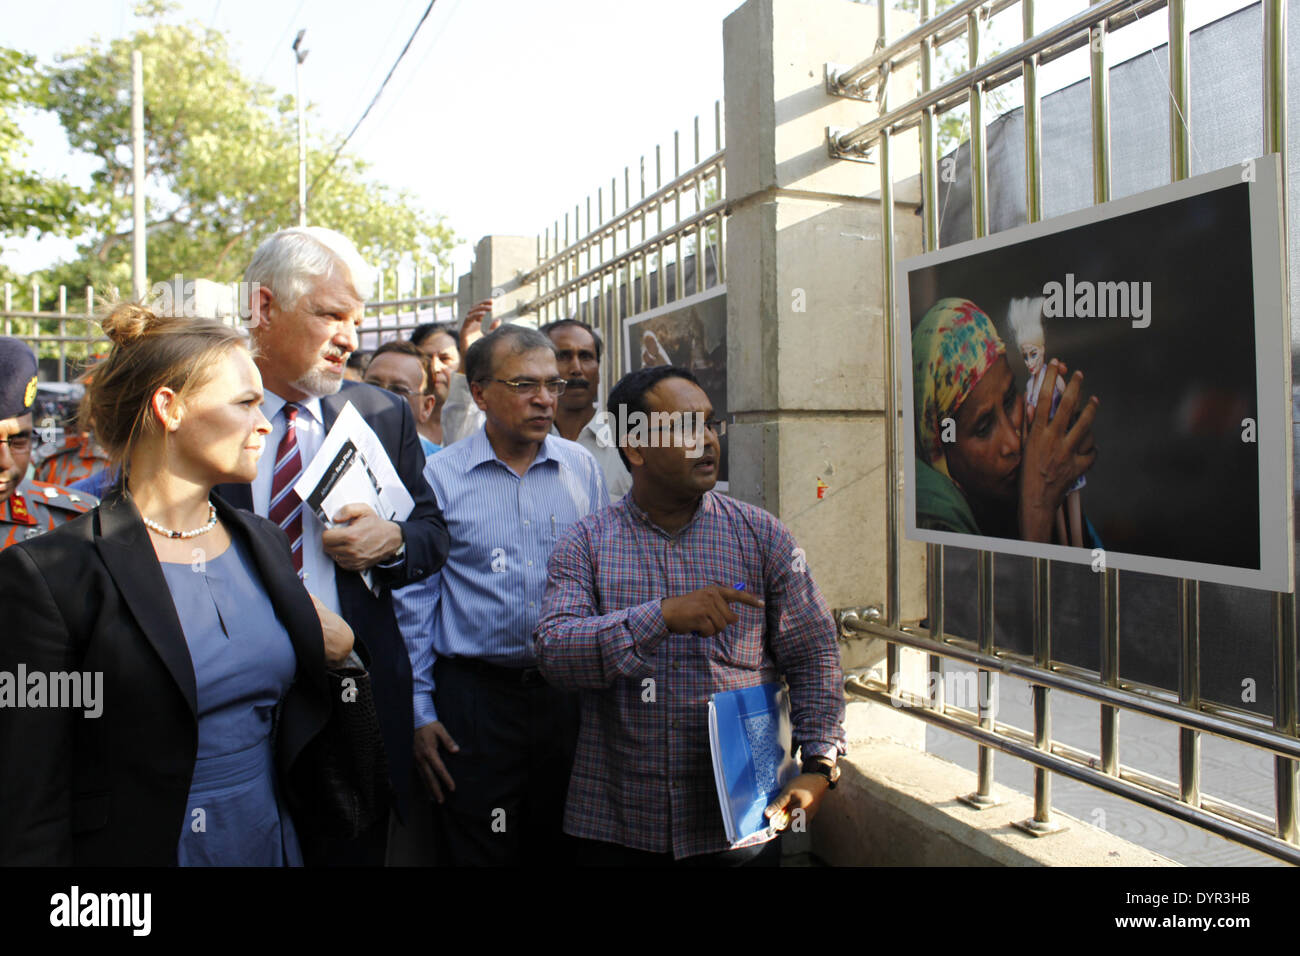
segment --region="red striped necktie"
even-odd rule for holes
[[[302,473],[302,461],[297,442],[295,421],[301,407],[294,403],[287,403],[284,407],[285,430],[278,446],[273,474],[271,496],[268,518],[284,530],[289,539],[295,571],[302,577],[302,501],[292,487]]]

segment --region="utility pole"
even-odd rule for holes
[[[306,226],[306,156],[304,111],[301,95],[301,66],[310,51],[299,48],[305,34],[305,29],[299,29],[292,46],[296,58],[295,75],[295,96],[297,108],[298,132],[298,167],[299,207],[298,226]]]
[[[146,267],[146,236],[144,183],[145,177],[145,161],[142,52],[134,49],[132,56],[132,203],[133,214],[132,275],[133,295],[136,301],[143,301],[147,290]]]

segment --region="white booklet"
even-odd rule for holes
[[[299,497],[317,516],[325,527],[334,527],[332,517],[349,504],[366,504],[384,520],[405,521],[415,504],[378,437],[349,401],[338,416],[318,452],[304,470],[293,488]],[[372,571],[361,572],[367,586],[375,591]]]

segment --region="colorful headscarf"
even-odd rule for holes
[[[956,415],[962,403],[986,372],[1005,351],[1005,346],[987,315],[968,299],[946,298],[935,303],[913,331],[912,342],[914,404],[918,445],[917,455],[944,474],[948,474],[941,435],[943,418]]]

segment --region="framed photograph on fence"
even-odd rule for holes
[[[727,418],[727,343],[726,286],[716,286],[702,292],[623,320],[623,368],[628,372],[655,365],[675,365],[687,368],[695,375],[712,404],[715,418]],[[728,468],[728,440],[724,435],[720,440],[720,456],[716,491],[727,491],[729,487]]]
[[[1278,156],[1274,155],[904,261],[898,265],[897,364],[903,414],[906,535],[913,540],[1023,555],[1279,591],[1292,591],[1291,358]]]

